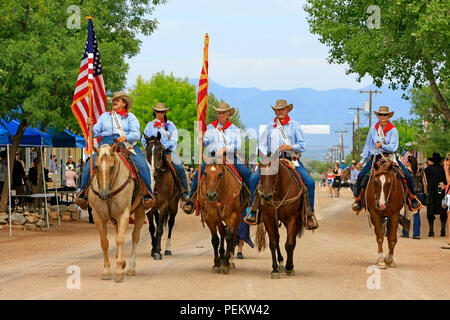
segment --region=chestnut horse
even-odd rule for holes
[[[130,260],[130,265],[126,274],[132,276],[136,276],[135,266],[136,250],[136,246],[139,240],[140,232],[145,220],[145,212],[142,200],[141,192],[137,192],[137,195],[133,203],[133,197],[136,181],[131,172],[123,160],[116,151],[117,143],[110,146],[105,144],[100,148],[93,148],[97,154],[95,165],[95,173],[92,178],[88,196],[89,205],[92,209],[93,219],[96,226],[99,231],[104,258],[104,268],[102,280],[111,280],[110,264],[108,254],[107,223],[110,219],[115,227],[117,234],[116,240],[117,246],[117,255],[116,253],[117,266],[114,279],[118,282],[122,281],[124,277],[124,270],[126,263],[123,257],[123,247],[126,227],[128,226],[130,214],[134,211],[135,217],[135,223],[132,235],[132,248]]]
[[[228,274],[230,269],[235,267],[232,261],[234,252],[236,235],[238,227],[241,221],[241,213],[249,206],[250,198],[250,194],[248,189],[243,182],[236,179],[227,167],[225,156],[224,159],[214,158],[209,158],[205,159],[206,165],[205,167],[204,178],[201,185],[199,199],[199,208],[201,213],[202,221],[207,224],[211,234],[211,240],[214,251],[214,261],[213,272],[218,273]],[[226,251],[224,247],[225,240],[227,244]],[[216,235],[219,230],[220,238]]]
[[[396,266],[393,259],[394,249],[397,242],[397,229],[400,218],[400,212],[404,206],[405,196],[405,191],[401,179],[394,169],[393,162],[386,158],[382,158],[373,165],[373,169],[365,193],[362,193],[366,208],[368,209],[371,221],[374,226],[378,247],[378,252],[377,263],[380,268],[385,269],[386,265],[392,267]],[[383,252],[383,246],[384,234],[382,230],[382,221],[385,216],[390,220],[387,236],[389,249],[389,256],[385,258]]]
[[[152,241],[152,247],[151,256],[156,260],[162,260],[161,249],[161,240],[163,232],[163,225],[168,223],[169,230],[164,255],[168,256],[172,255],[171,246],[171,240],[172,230],[175,222],[175,218],[177,214],[180,197],[174,175],[168,163],[166,156],[166,151],[164,146],[160,141],[162,135],[158,132],[157,137],[149,137],[144,134],[147,144],[146,150],[148,162],[150,163],[151,170],[153,174],[155,184],[154,189],[155,193],[158,194],[156,206],[146,213],[149,223],[149,229]],[[153,221],[155,221],[156,229]]]
[[[306,218],[306,212],[309,201],[307,190],[305,186],[297,183],[294,177],[295,173],[290,172],[285,162],[278,158],[278,154],[271,156],[264,156],[260,153],[261,161],[259,168],[261,177],[258,189],[257,187],[258,197],[255,193],[255,199],[261,198],[259,208],[261,212],[263,223],[258,225],[256,242],[257,242],[259,252],[266,247],[266,242],[265,235],[266,229],[269,236],[269,245],[272,256],[272,271],[271,276],[274,280],[279,278],[279,271],[286,272],[289,277],[295,275],[293,260],[293,256],[296,243],[296,236],[301,237],[304,229]],[[280,220],[287,230],[287,239],[285,245],[287,256],[286,266],[283,265],[283,258],[279,244],[280,235],[278,230]]]

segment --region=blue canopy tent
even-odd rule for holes
[[[28,127],[25,131],[23,138],[20,142],[19,147],[40,147],[41,159],[43,158],[42,153],[42,147],[52,147],[52,141],[51,136],[34,128]],[[2,124],[6,127],[7,131],[1,125],[0,134],[0,146],[7,146],[7,155],[8,171],[9,177],[11,170],[10,165],[9,148],[12,144],[12,139],[9,133],[13,135],[16,134],[20,124],[17,120],[12,120],[8,122],[3,119],[1,119]],[[47,205],[47,197],[46,186],[44,182],[44,193],[45,205],[47,220],[47,228],[49,228],[49,221]],[[11,192],[9,192],[9,203],[10,225],[10,235],[12,238],[11,213]],[[41,161],[42,167],[43,180],[45,181],[44,170],[44,161]],[[9,184],[7,189],[11,190],[10,179],[8,179]],[[59,207],[58,209],[58,219],[59,217]]]
[[[60,148],[85,148],[86,146],[85,140],[84,137],[74,134],[67,130],[66,129],[62,132],[58,132],[54,130],[51,129],[46,132],[52,137],[53,147]]]

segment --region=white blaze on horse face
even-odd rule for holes
[[[211,166],[211,171],[216,171],[216,169],[214,165],[212,168]]]
[[[382,174],[380,178],[381,186],[380,203],[380,207],[383,209],[385,206],[386,202],[384,190],[384,186],[386,182],[386,177],[383,175]]]
[[[101,165],[102,165],[103,175],[103,184],[104,182],[103,186],[106,187],[106,161],[103,161]]]

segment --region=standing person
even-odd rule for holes
[[[73,165],[75,168],[75,161],[74,163],[73,158],[74,157],[70,156],[69,155],[68,160],[66,163],[66,170],[69,170],[69,165]]]
[[[429,225],[429,237],[434,237],[434,225],[435,215],[439,215],[441,222],[441,231],[440,235],[445,238],[445,227],[447,219],[447,215],[445,211],[442,207],[442,201],[444,197],[444,192],[442,188],[442,185],[446,184],[446,177],[444,169],[441,165],[442,158],[439,153],[433,153],[433,157],[428,158],[428,162],[429,166],[425,170],[425,174],[427,179],[428,197],[429,201],[427,209],[427,217]]]
[[[322,187],[325,188],[326,186],[326,174],[324,170],[322,173]]]
[[[26,176],[24,167],[22,161],[20,161],[20,158],[19,153],[15,156],[17,157],[13,164],[12,179],[11,188],[15,189],[17,188],[21,189],[25,183],[26,181]]]
[[[66,187],[70,190],[76,190],[76,180],[78,177],[73,164],[69,164],[68,166],[68,170],[65,172],[66,182]]]
[[[54,160],[54,156],[52,155],[50,155],[50,159],[49,166],[50,173],[56,173],[57,171],[57,167]]]
[[[335,198],[339,198],[342,179],[342,170],[339,165],[339,161],[335,163],[335,168],[333,169],[334,179],[333,187]]]
[[[410,203],[413,210],[418,210],[420,203],[414,195],[414,182],[411,174],[399,160],[395,154],[397,152],[399,143],[399,135],[398,131],[395,127],[389,120],[394,114],[394,111],[389,111],[389,107],[385,106],[380,106],[378,111],[373,111],[379,121],[371,128],[369,130],[362,154],[361,155],[361,160],[357,165],[357,169],[360,169],[365,162],[368,161],[361,171],[358,176],[354,193],[355,201],[351,209],[356,212],[360,212],[362,208],[360,192],[361,190],[361,183],[366,175],[371,170],[374,153],[375,155],[376,152],[375,161],[377,161],[383,156],[388,157],[393,163],[398,165],[402,170],[404,172],[407,183],[406,197]]]
[[[350,173],[350,183],[352,192],[355,192],[357,177],[359,173],[358,169],[356,167],[356,163],[353,159],[352,164],[352,165]]]
[[[417,159],[413,156],[411,154],[408,158],[406,166],[413,176],[415,188],[414,193],[421,202],[424,202],[425,194],[427,190],[427,185],[425,175],[423,170],[418,167]],[[420,239],[420,229],[421,225],[420,214],[420,208],[413,216],[413,239]],[[409,237],[409,233],[404,227],[402,230],[402,237]]]
[[[329,190],[329,194],[328,198],[333,198],[333,192],[332,188],[334,181],[334,176],[333,169],[330,167],[329,167],[327,175],[327,185]]]
[[[227,156],[227,162],[232,163],[237,171],[251,191],[252,189],[250,182],[251,172],[237,155],[237,154],[241,148],[241,134],[239,128],[234,125],[229,119],[235,112],[235,108],[231,108],[230,105],[225,102],[220,102],[218,107],[213,106],[213,108],[217,113],[217,120],[212,122],[208,126],[203,138],[203,143],[209,154],[213,155],[216,157],[222,157],[225,153]],[[191,184],[189,199],[184,206],[183,209],[185,213],[190,214],[193,212],[195,199],[193,197],[197,188],[198,180],[198,169],[194,175]],[[204,174],[206,163],[203,161],[201,168],[202,175]]]
[[[7,151],[2,151],[0,155],[1,158],[0,163],[0,193],[2,189],[3,191],[3,187],[6,180],[6,176],[8,171],[7,164]]]
[[[109,112],[104,112],[93,127],[92,132],[94,138],[101,137],[99,147],[105,144],[114,145],[114,139],[121,144],[126,142],[131,144],[132,148],[130,155],[134,162],[147,189],[144,199],[144,205],[147,210],[153,207],[155,203],[152,192],[151,185],[151,179],[150,170],[145,158],[136,142],[140,139],[140,125],[138,120],[135,115],[129,112],[132,105],[132,101],[130,97],[125,94],[117,91],[112,98],[112,110]],[[83,170],[81,182],[81,190],[77,197],[76,202],[81,208],[86,209],[88,204],[86,188],[90,180],[90,161],[96,161],[96,155],[94,152],[93,158],[86,161],[85,166]],[[113,116],[120,123],[121,131],[118,127],[113,120]],[[88,118],[88,125],[92,126],[92,119]],[[123,135],[118,134],[122,131]]]
[[[447,233],[448,231],[447,245],[442,247],[444,249],[450,249],[450,218],[449,220],[450,212],[450,151],[446,156],[444,162],[444,169],[446,177],[447,187],[446,186],[445,204],[447,207]]]
[[[167,113],[169,109],[165,104],[160,102],[153,107],[154,120],[148,123],[144,131],[144,136],[140,139],[145,149],[147,145],[147,141],[145,137],[157,136],[158,132],[161,134],[161,144],[165,147],[166,158],[169,163],[172,163],[177,173],[179,180],[181,180],[181,185],[178,181],[180,192],[180,196],[183,201],[188,201],[188,189],[186,173],[181,160],[175,150],[178,143],[178,131],[174,123],[167,118]]]
[[[300,125],[297,121],[291,120],[288,114],[293,108],[293,104],[288,104],[286,100],[281,99],[276,101],[276,106],[271,106],[276,116],[274,120],[268,124],[262,135],[258,144],[258,148],[264,155],[273,154],[277,154],[282,157],[289,159],[297,158],[298,165],[294,168],[299,174],[308,191],[311,210],[307,215],[307,221],[308,229],[312,230],[318,228],[318,224],[314,214],[314,204],[315,182],[300,160],[301,155],[306,151],[306,141],[304,133]],[[254,192],[260,180],[260,173],[258,169],[251,177],[252,197],[252,209],[244,220],[250,224],[256,224],[256,211],[253,211],[253,202]],[[284,134],[287,138],[282,138]]]

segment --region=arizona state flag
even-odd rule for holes
[[[207,33],[205,36],[205,43],[203,57],[203,66],[199,82],[198,96],[197,107],[197,120],[199,123],[199,132],[201,127],[202,134],[206,131],[206,112],[208,104],[208,53],[209,37]]]

